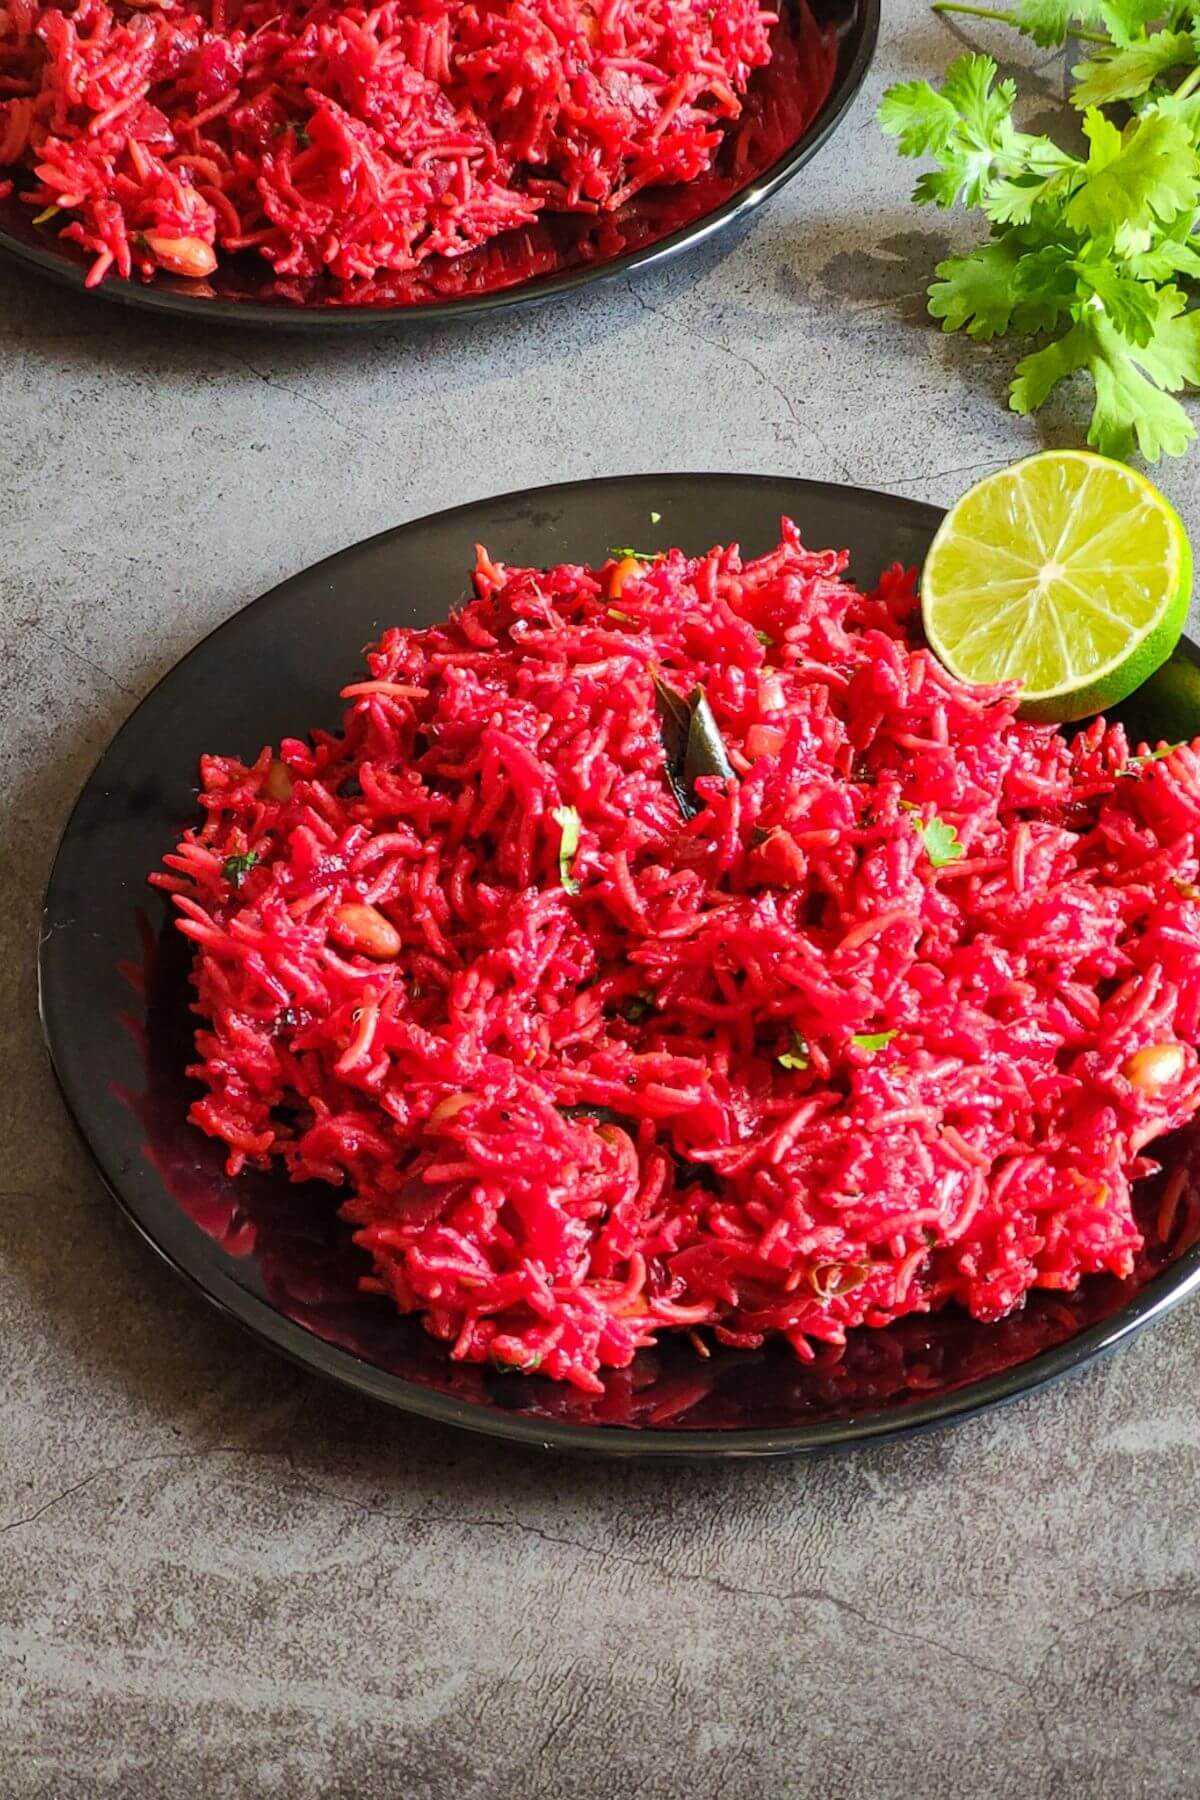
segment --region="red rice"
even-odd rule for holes
[[[636,565],[609,606],[615,565],[510,571],[479,555],[475,599],[443,627],[388,630],[351,687],[342,733],[287,740],[248,766],[220,754],[202,759],[203,825],[165,859],[183,930],[196,943],[198,1126],[228,1144],[230,1171],[272,1164],[337,1185],[379,1288],[465,1359],[540,1371],[590,1390],[667,1328],[744,1346],[781,1333],[803,1358],[855,1328],[958,1302],[982,1320],[1001,1318],[1034,1287],[1068,1289],[1096,1270],[1126,1275],[1142,1242],[1130,1207],[1141,1147],[1200,1107],[1200,909],[1200,783],[1189,751],[1134,765],[1121,730],[1096,721],[1074,739],[1017,721],[1011,692],[962,688],[920,648],[912,579],[894,568],[867,598],[842,579],[843,556],[806,552],[788,521],[777,549],[744,565],[734,547]],[[700,779],[698,814],[685,822],[666,779],[654,675],[682,694],[702,685],[739,777]],[[1149,1093],[1129,1079],[1130,1057],[1150,1046],[1182,1045],[1182,1067]],[[919,826],[935,814],[956,832],[964,858],[934,867]],[[746,741],[768,717],[783,743],[753,758]],[[562,869],[564,807],[579,814],[579,847]]]
[[[466,0],[387,0],[373,7],[307,0],[82,0],[63,7],[11,0],[0,11],[0,165],[21,165],[37,176],[26,196],[33,210],[66,214],[61,233],[91,254],[90,284],[109,271],[207,276],[222,256],[251,246],[282,276],[332,275],[350,281],[413,268],[430,256],[456,257],[546,210],[594,213],[613,211],[646,186],[690,181],[709,167],[725,122],[737,118],[750,73],[769,60],[772,17],[750,0]]]

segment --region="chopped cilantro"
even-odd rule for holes
[[[931,864],[936,868],[942,867],[961,859],[965,854],[965,848],[957,838],[954,827],[935,814],[929,820],[922,823],[914,820],[914,825],[923,842]]]
[[[625,1019],[632,1023],[639,1023],[656,1010],[654,995],[644,991],[626,1001],[621,1010]]]
[[[897,1034],[897,1029],[893,1029],[877,1033],[854,1034],[851,1041],[858,1048],[865,1052],[872,1053],[887,1047]]]
[[[760,629],[755,629],[755,635],[761,645],[765,648],[772,648],[774,641],[770,634]]]
[[[247,873],[256,865],[259,859],[257,853],[248,852],[229,856],[222,865],[222,875],[235,889],[241,886]]]
[[[1132,756],[1127,759],[1127,767],[1119,773],[1127,774],[1131,771],[1165,759],[1183,746],[1182,740],[1180,743],[1166,744],[1155,750],[1142,755]]]
[[[665,552],[643,552],[627,546],[610,546],[608,553],[611,558],[621,561],[632,559],[642,562],[654,562],[663,559]]]
[[[580,885],[573,875],[572,865],[579,847],[581,832],[581,820],[577,809],[571,806],[555,808],[551,816],[561,829],[561,838],[559,852],[560,879],[562,886],[568,894],[579,894]]]
[[[792,1035],[793,1049],[779,1055],[776,1059],[780,1066],[789,1071],[803,1071],[809,1069],[809,1047],[805,1038],[797,1032],[793,1031]]]
[[[498,1354],[494,1349],[490,1352],[490,1362],[496,1372],[502,1374],[530,1374],[538,1369],[543,1359],[541,1353],[532,1353],[524,1361],[511,1361]]]
[[[649,517],[652,524],[656,525],[661,522],[662,516],[660,512],[656,511],[651,511]]]

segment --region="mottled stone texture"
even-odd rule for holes
[[[3,612],[0,1156],[0,1795],[5,1800],[241,1800],[493,1800],[804,1800],[1200,1795],[1196,1749],[1200,1606],[1197,1584],[1200,1308],[1185,1309],[1111,1361],[1002,1413],[906,1444],[821,1463],[672,1471],[587,1465],[522,1455],[373,1410],[297,1372],[236,1333],[154,1260],[120,1221],[70,1131],[37,1042],[33,967],[40,891],[70,798],[136,699],[203,633],[291,570],[382,527],[465,498],[539,481],[651,468],[776,470],[861,481],[945,502],[973,475],[1045,442],[1077,441],[1075,399],[1035,427],[1000,408],[1011,352],[945,339],[923,318],[920,291],[938,254],[972,227],[909,207],[909,172],[880,143],[870,115],[884,81],[940,69],[956,37],[912,0],[890,0],[876,70],[837,138],[745,237],[646,280],[494,323],[313,344],[155,323],[0,272],[0,590]],[[1200,451],[1162,477],[1194,531],[1200,527]],[[1037,54],[1041,104],[1062,93],[1062,60]]]

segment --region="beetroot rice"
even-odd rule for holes
[[[752,0],[394,0],[371,6],[316,0],[84,0],[62,5],[6,0],[0,7],[0,172],[20,165],[37,178],[23,195],[40,220],[90,253],[90,285],[109,272],[205,277],[230,253],[257,252],[282,276],[332,275],[348,282],[413,268],[432,255],[455,257],[547,210],[611,212],[647,185],[689,181],[708,168],[726,122],[737,118],[750,74],[769,60],[771,15]]]
[[[787,520],[777,549],[744,565],[735,547],[585,568],[504,569],[479,552],[475,598],[440,628],[388,630],[349,688],[342,734],[287,740],[248,767],[225,755],[202,759],[203,828],[186,835],[161,875],[196,946],[198,1126],[228,1144],[230,1172],[279,1160],[293,1177],[335,1183],[375,1272],[366,1280],[465,1359],[543,1373],[591,1390],[666,1328],[745,1347],[781,1333],[804,1358],[847,1332],[956,1301],[986,1321],[1016,1308],[1031,1287],[1070,1289],[1093,1271],[1128,1272],[1139,1243],[1129,1184],[1150,1169],[1144,1146],[1200,1107],[1200,756],[1186,746],[1158,759],[1130,759],[1121,729],[1097,721],[1074,739],[1017,721],[1011,692],[960,685],[920,645],[912,579],[896,567],[864,598],[842,577],[843,555],[807,552]],[[734,773],[699,778],[688,820],[667,778],[655,680],[682,696],[704,689]]]

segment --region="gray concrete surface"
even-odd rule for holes
[[[281,1800],[700,1800],[1197,1795],[1198,1582],[1199,1308],[1185,1309],[1115,1359],[1005,1412],[912,1443],[813,1465],[658,1471],[539,1460],[372,1410],[299,1374],[224,1325],[151,1258],[118,1219],[68,1128],[37,1042],[33,966],[39,893],[67,806],[96,755],[139,697],[200,635],[288,572],[367,533],[455,501],[526,483],[646,468],[721,468],[833,475],[946,502],[980,470],[1079,431],[1070,402],[1036,426],[1005,415],[997,401],[1011,357],[941,337],[923,317],[920,293],[936,255],[965,223],[918,215],[906,201],[911,174],[878,141],[871,112],[885,81],[941,68],[955,37],[913,0],[890,0],[876,69],[840,135],[743,240],[641,282],[524,317],[352,342],[304,344],[155,324],[0,270],[0,573],[5,645],[0,750],[5,819],[0,950],[0,1795],[6,1800],[277,1798]],[[1193,530],[1200,529],[1200,450],[1162,476]],[[1062,90],[1062,59],[1035,56],[1046,105]]]

